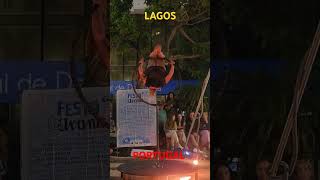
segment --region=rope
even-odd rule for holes
[[[153,106],[158,106],[157,103],[153,104],[153,103],[148,102],[145,100],[137,93],[136,88],[134,82],[134,77],[136,76],[134,76],[136,72],[133,72],[132,74],[132,78],[131,82],[132,88],[135,94],[140,100],[146,104]]]
[[[204,107],[203,98],[201,101],[201,112],[198,118],[197,117],[198,122],[197,131],[197,135],[199,133],[200,127],[201,118],[203,115],[204,111]],[[197,144],[199,144],[200,138],[199,136],[197,139]],[[198,153],[200,149],[200,146],[198,146],[197,151]]]
[[[294,100],[291,108],[290,111],[285,129],[281,138],[281,139],[277,152],[272,169],[273,176],[277,174],[276,173],[277,168],[275,168],[281,159],[289,134],[293,124],[295,123],[296,119],[296,115],[298,108],[298,106],[300,103],[303,91],[307,82],[307,77],[308,75],[309,76],[314,58],[309,59],[311,57],[315,57],[315,47],[313,45],[306,55],[305,59],[303,60],[306,60],[302,62],[306,67],[302,66],[300,67],[304,67],[299,71],[299,75],[303,74],[304,71],[307,70],[307,76],[302,76],[301,76],[304,87],[299,87],[299,76],[296,83],[296,88]],[[316,44],[318,43],[314,43],[319,40],[315,40],[317,36],[316,35],[314,41],[312,45]],[[291,163],[295,165],[295,162]],[[314,55],[312,56],[312,52]]]
[[[106,122],[102,121],[103,119],[103,118],[98,116],[96,113],[93,113],[92,108],[92,107],[87,99],[84,94],[82,90],[82,88],[78,80],[75,75],[75,57],[74,59],[75,43],[76,45],[78,41],[74,41],[73,45],[72,46],[72,53],[70,63],[70,73],[72,81],[74,85],[74,87],[79,98],[85,105],[89,109],[89,113],[99,122],[101,122],[105,123]],[[104,126],[103,123],[102,126]]]
[[[187,147],[190,136],[196,119],[197,119],[197,115],[199,111],[201,104],[203,104],[203,97],[209,81],[210,77],[210,68],[208,72],[208,73],[203,83],[201,92],[198,103],[196,108],[195,115],[192,119],[192,121],[188,134],[186,142],[185,147]],[[199,129],[198,130],[199,132]]]
[[[313,64],[315,60],[320,43],[320,21],[319,23],[312,44],[310,48],[307,52],[300,67],[296,83],[294,96],[293,98],[293,102],[290,109],[284,129],[283,133],[280,140],[273,163],[271,169],[271,175],[276,176],[278,168],[284,152],[290,133],[290,131],[295,139],[294,145],[295,149],[292,160],[290,174],[292,174],[294,167],[298,157],[298,141],[297,136],[298,138],[297,131],[297,115],[299,108],[300,103],[310,74],[312,69]],[[294,125],[294,128],[292,132],[291,131]]]

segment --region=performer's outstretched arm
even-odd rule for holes
[[[165,78],[165,82],[166,84],[170,81],[174,74],[174,64],[175,64],[172,57],[171,59],[170,57],[170,66],[171,64],[170,70],[168,74]]]
[[[110,52],[110,48],[108,46],[106,41],[107,41],[105,34],[105,19],[107,2],[104,0],[93,0],[93,3],[96,8],[91,17],[91,28],[93,35],[94,44],[96,49],[96,51],[103,65],[109,70],[110,66],[110,60],[109,56]]]

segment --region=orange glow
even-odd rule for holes
[[[180,177],[180,180],[191,180],[191,177],[189,176],[185,176],[187,177]]]
[[[197,160],[193,160],[193,164],[196,165],[200,164],[199,163],[199,161]]]

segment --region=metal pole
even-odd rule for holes
[[[160,152],[160,136],[159,121],[159,113],[157,100],[156,98],[156,103],[155,101],[156,107],[156,124],[157,122],[156,126],[157,128],[156,127],[157,131],[157,152]],[[162,167],[163,169],[163,163],[161,167],[160,162],[160,154],[158,154],[157,158],[156,167],[158,168]],[[157,96],[156,93],[157,94],[155,91],[155,96],[157,97]]]
[[[158,118],[159,114],[158,106],[156,106],[156,122],[157,124],[156,123],[157,131],[157,152],[160,152],[160,147],[159,142],[160,142],[159,138],[160,134],[159,125],[159,116]],[[160,156],[159,154],[157,158],[158,162],[160,161]],[[156,105],[157,105],[157,99],[156,101]]]

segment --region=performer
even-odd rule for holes
[[[170,68],[170,70],[168,74],[166,74],[165,60],[165,57],[161,50],[161,45],[158,44],[150,54],[149,57],[150,58],[148,62],[146,70],[144,70],[144,60],[142,57],[139,62],[138,73],[138,86],[142,87],[143,86],[148,87],[152,93],[153,94],[156,90],[157,89],[162,87],[166,85],[171,79],[174,73],[174,59],[172,56],[169,60]]]
[[[109,59],[110,53],[110,37],[108,27],[105,25],[108,24],[109,17],[109,13],[107,13],[108,9],[108,1],[104,0],[91,0],[92,8],[89,22],[88,27],[88,31],[86,35],[85,48],[86,64],[86,68],[84,84],[86,86],[102,86],[107,87],[110,83],[110,57]]]
[[[108,71],[110,67],[110,59],[108,58],[110,53],[110,46],[109,48],[107,41],[110,39],[107,39],[106,34],[105,19],[108,2],[104,0],[92,0],[93,4],[94,10],[91,16],[91,24],[87,37],[87,50],[89,54],[90,52],[92,56],[98,56],[101,62],[101,63],[107,70]]]

